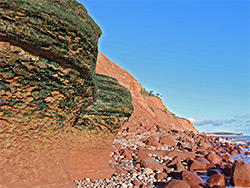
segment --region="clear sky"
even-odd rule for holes
[[[162,95],[162,100],[167,108],[178,116],[190,119],[199,131],[232,131],[250,133],[250,91],[249,30],[250,4],[248,0],[222,1],[213,0],[209,1],[198,0],[190,1],[183,0],[179,1],[133,0],[122,1],[118,0],[77,0],[85,6],[91,16],[101,28],[103,33],[99,40],[99,49],[106,57],[131,73],[147,90],[151,90]]]

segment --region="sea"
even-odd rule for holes
[[[242,160],[250,164],[250,155],[245,155],[245,152],[250,152],[250,141],[250,136],[225,136],[223,137],[228,137],[232,139],[231,142],[234,143],[238,144],[238,145],[242,144],[243,145],[249,146],[249,147],[245,148],[244,149],[244,153],[243,153],[236,155],[231,155],[232,159],[237,160]]]
[[[232,138],[229,140],[229,142],[233,143],[240,145],[248,146],[247,148],[243,148],[244,152],[244,153],[239,154],[235,155],[231,155],[232,159],[235,160],[241,160],[247,162],[249,165],[250,163],[250,157],[249,155],[245,155],[245,152],[249,151],[250,153],[250,136],[226,136],[222,135],[218,137],[227,137]],[[230,185],[229,180],[228,178],[226,181],[226,188],[241,188],[243,187],[238,187]],[[206,182],[209,177],[206,174],[202,175],[201,173],[200,177]],[[228,141],[228,140],[220,138],[219,141],[226,142],[228,142]]]

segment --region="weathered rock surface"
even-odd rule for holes
[[[230,181],[232,185],[242,187],[250,187],[250,165],[247,163],[243,161],[236,161],[234,164],[232,169]]]
[[[96,75],[95,69],[98,50],[97,45],[98,39],[101,34],[101,30],[90,17],[84,7],[75,1],[64,0],[60,1],[53,1],[47,0],[41,1],[33,0],[29,1],[3,0],[0,4],[1,11],[0,36],[0,134],[0,145],[1,149],[0,158],[0,186],[15,187],[72,187],[72,180],[87,177],[100,178],[109,177],[113,171],[109,168],[109,156],[114,138],[120,127],[129,117],[132,113],[131,95],[127,89],[119,84],[117,80],[103,75]]]
[[[114,63],[109,60],[100,52],[99,52],[97,60],[96,73],[101,74],[116,78],[120,84],[129,89],[131,93],[132,97],[132,103],[134,107],[134,111],[129,121],[124,124],[124,128],[128,127],[132,132],[136,132],[137,130],[144,131],[156,131],[156,127],[158,126],[158,129],[167,129],[171,128],[183,131],[184,130],[192,131],[195,133],[197,133],[196,129],[193,126],[188,120],[181,118],[177,117],[166,109],[162,102],[160,98],[154,97],[143,96],[141,92],[143,88],[137,81],[136,79],[132,77],[129,73],[118,66]]]

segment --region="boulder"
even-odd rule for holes
[[[208,142],[206,142],[202,140],[202,142],[201,140],[198,144],[198,146],[202,149],[208,150],[208,148],[212,147],[210,143]]]
[[[163,172],[163,167],[158,163],[152,160],[148,159],[142,159],[140,162],[141,166],[145,168],[149,168],[153,170],[153,171],[157,170],[161,170],[159,171]]]
[[[214,164],[210,164],[212,163],[210,162],[205,158],[202,158],[198,161],[203,163],[206,164],[207,168],[212,168],[216,166]]]
[[[250,187],[250,165],[247,163],[246,162],[237,160],[233,165],[230,179],[230,183],[235,186],[244,187]]]
[[[158,147],[160,146],[160,142],[159,144],[157,136],[152,136],[148,138],[145,142],[146,144],[151,146]]]
[[[159,142],[162,144],[171,146],[175,146],[176,145],[176,141],[171,137],[163,136],[164,137],[160,137]]]
[[[189,184],[191,188],[199,186],[199,184],[203,184],[204,182],[199,176],[192,172],[184,170],[183,172],[182,170],[181,176],[182,180],[184,180]]]
[[[207,160],[213,164],[218,165],[216,164],[221,164],[222,160],[222,158],[213,152],[209,152],[205,157]]]
[[[207,183],[209,183],[214,186],[215,185],[225,186],[225,177],[223,175],[219,174],[215,174],[211,176],[207,181]]]
[[[190,171],[194,170],[198,170],[203,171],[207,169],[207,165],[205,163],[197,161],[198,160],[192,160],[190,167],[189,165],[189,169]]]

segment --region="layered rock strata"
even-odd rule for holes
[[[109,166],[108,158],[114,137],[122,124],[127,121],[133,110],[130,93],[126,88],[120,85],[116,79],[101,75],[96,75],[95,70],[97,55],[97,44],[101,31],[88,14],[84,7],[75,1],[64,0],[60,1],[52,1],[48,0],[40,1],[35,0],[29,1],[11,1],[3,0],[0,4],[1,13],[0,34],[0,150],[0,185],[4,187],[72,187],[72,179],[77,179],[85,177],[100,178],[108,177],[112,172]]]

